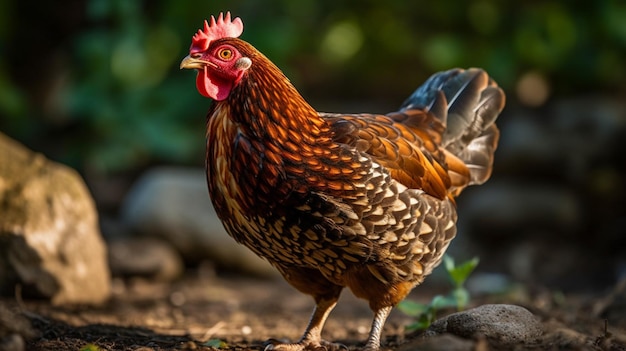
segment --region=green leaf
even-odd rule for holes
[[[457,307],[457,300],[451,295],[446,296],[440,295],[436,295],[433,299],[431,303],[431,307],[435,310],[440,310],[438,309]]]
[[[408,300],[403,300],[397,305],[397,309],[409,316],[416,317],[421,315],[425,313],[429,308],[429,306],[424,304],[418,303],[414,301]]]
[[[429,307],[425,313],[420,315],[416,321],[406,326],[405,329],[409,331],[423,330],[428,328],[432,324],[435,319],[435,310]]]
[[[427,320],[419,320],[417,321],[412,323],[406,326],[405,328],[407,332],[410,332],[414,331],[427,329],[432,323],[431,321]]]
[[[228,344],[226,342],[216,338],[206,341],[204,344],[206,346],[220,349],[221,348],[227,348],[228,346]]]
[[[465,309],[469,302],[469,293],[466,289],[462,287],[458,287],[452,291],[451,295],[456,302],[456,306],[459,311]]]
[[[454,260],[448,256],[444,256],[444,263],[450,277],[455,287],[461,287],[467,279],[477,266],[480,260],[476,257],[461,264],[462,265],[454,266]]]
[[[79,351],[99,351],[103,350],[101,348],[94,344],[88,344],[79,349],[81,350]]]

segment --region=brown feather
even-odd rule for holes
[[[436,136],[431,137],[427,131],[418,129],[417,125],[411,129],[412,125],[397,123],[390,117],[379,115],[324,115],[335,132],[335,141],[341,143],[352,146],[372,156],[374,160],[378,162],[390,171],[393,178],[410,188],[423,190],[427,193],[440,199],[446,198],[451,183],[450,178],[445,167],[445,158],[433,159],[432,154],[440,151],[433,140]],[[353,125],[348,128],[347,123]],[[427,115],[423,113],[417,116]]]

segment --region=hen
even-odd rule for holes
[[[494,121],[503,108],[505,99],[503,91],[480,69],[455,69],[433,75],[404,102],[399,111],[385,115],[319,113],[308,104],[278,68],[250,44],[237,38],[243,31],[243,21],[228,14],[215,17],[194,35],[188,56],[182,60],[180,67],[197,70],[196,86],[201,95],[214,100],[207,117],[207,142],[206,165],[209,192],[214,206],[227,231],[234,239],[271,263],[292,286],[315,299],[316,305],[307,328],[299,341],[291,344],[270,340],[266,350],[336,349],[341,346],[322,340],[321,331],[343,288],[348,286],[355,295],[368,301],[375,317],[364,349],[379,350],[382,327],[393,306],[399,302],[437,266],[456,231],[456,209],[454,199],[466,186],[485,182],[490,175],[499,133]]]

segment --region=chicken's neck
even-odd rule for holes
[[[232,193],[224,198],[236,198],[243,213],[266,212],[285,201],[295,201],[298,193],[303,195],[312,189],[302,180],[324,171],[327,164],[324,159],[337,157],[334,152],[338,146],[332,141],[332,133],[329,126],[295,89],[284,75],[272,64],[253,64],[246,76],[232,91],[228,99],[214,104],[208,124],[207,167],[209,176],[217,181],[212,192],[225,192]]]
[[[285,143],[291,142],[303,147],[315,145],[319,146],[330,142],[330,130],[326,122],[319,115],[305,100],[279,69],[268,61],[260,60],[248,73],[247,77],[242,81],[240,86],[233,90],[233,94],[228,100],[231,117],[248,137],[266,141],[273,141],[286,148]]]

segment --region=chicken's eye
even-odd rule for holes
[[[223,60],[229,60],[233,58],[233,52],[231,49],[223,48],[218,51],[218,57]]]

